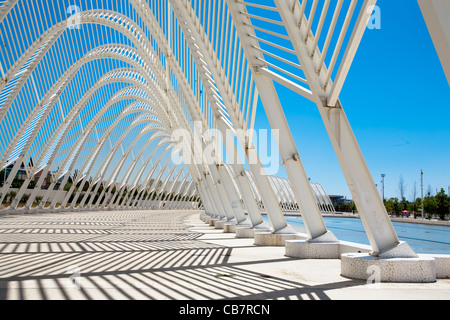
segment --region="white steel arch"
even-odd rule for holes
[[[32,190],[22,212],[33,212],[33,203],[37,204],[35,211],[63,210],[145,208],[183,208],[195,205],[182,200],[199,199],[208,215],[228,222],[255,227],[268,226],[277,234],[296,234],[295,230],[286,223],[284,212],[301,211],[310,242],[333,242],[338,240],[327,229],[322,216],[323,212],[334,212],[332,203],[321,185],[310,183],[284,113],[274,82],[317,104],[334,149],[359,211],[375,256],[389,252],[400,244],[384,208],[339,99],[339,95],[365,29],[375,0],[324,1],[290,0],[247,1],[131,0],[120,1],[80,0],[80,12],[73,16],[66,12],[70,2],[51,0],[36,7],[31,0],[8,0],[0,2],[0,24],[4,30],[0,52],[0,169],[4,170],[4,181],[0,190],[0,205],[12,196],[17,173],[21,170],[27,172],[13,201],[4,212],[17,211],[22,198]],[[259,103],[263,108],[271,127],[280,133],[279,153],[288,178],[267,176],[250,133],[254,128]],[[220,155],[224,151],[234,161],[226,165]],[[263,222],[261,210],[269,216],[270,227]],[[238,149],[243,149],[246,163],[239,161]],[[402,250],[404,256],[415,257],[413,250]],[[178,130],[184,130],[181,141],[174,138]],[[178,161],[172,160],[170,153],[181,155]],[[209,158],[204,152],[206,148],[213,156]]]

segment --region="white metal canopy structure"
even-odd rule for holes
[[[450,2],[445,0],[418,0],[419,5],[432,38],[435,47],[439,57],[450,87],[450,60],[449,58],[450,54],[450,22],[449,18],[450,14]]]
[[[325,226],[321,212],[333,210],[328,197],[320,186],[309,182],[279,99],[275,82],[317,105],[356,204],[375,256],[399,246],[399,242],[339,100],[340,93],[375,4],[376,0],[190,0],[91,0],[67,1],[2,0],[0,4],[0,131],[0,168],[5,169],[4,182],[0,191],[1,201],[12,200],[8,210],[17,210],[19,201],[31,190],[24,210],[58,210],[132,208],[191,208],[201,202],[207,214],[241,224],[262,225],[261,208],[267,212],[273,232],[280,234],[294,232],[286,222],[282,211],[300,210],[310,241],[327,241],[335,239]],[[261,103],[271,127],[279,132],[279,153],[288,178],[284,179],[267,176],[250,134],[255,126],[257,106]],[[219,156],[223,150],[236,161],[243,149],[247,168],[239,160],[225,165]],[[19,172],[24,172],[24,181],[13,198],[10,191]],[[404,252],[403,256],[415,256],[413,251]],[[224,139],[231,133],[237,139]]]

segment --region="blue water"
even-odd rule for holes
[[[450,227],[444,226],[436,226],[416,224],[393,222],[394,227],[400,240],[407,242],[416,253],[439,254],[450,254]],[[328,230],[332,231],[339,240],[352,242],[370,245],[361,221],[358,219],[346,218],[323,217]],[[301,217],[286,217],[287,223],[302,233],[307,233]],[[268,221],[267,215],[263,218]]]

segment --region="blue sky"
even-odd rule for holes
[[[380,189],[381,173],[386,174],[385,187],[385,197],[399,197],[398,179],[403,176],[406,188],[405,194],[408,199],[413,197],[413,185],[417,184],[417,196],[420,196],[420,169],[424,170],[424,193],[431,187],[433,193],[442,187],[446,190],[450,183],[450,112],[449,107],[450,89],[419,7],[416,0],[379,0],[377,4],[381,10],[381,30],[367,30],[346,81],[340,98],[374,179]],[[284,109],[305,168],[311,181],[321,183],[329,194],[339,194],[352,198],[319,114],[316,105],[278,86]],[[265,121],[261,106],[258,119],[261,127]],[[286,176],[281,170],[279,176]]]

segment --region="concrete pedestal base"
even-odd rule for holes
[[[285,255],[289,257],[304,259],[340,259],[340,243],[339,241],[332,232],[329,231],[324,234],[314,239],[307,239],[307,235],[303,235],[303,239],[300,240],[300,237],[297,237],[298,240],[290,240],[286,241],[285,246],[286,248]]]
[[[422,256],[415,258],[385,258],[373,257],[366,253],[347,253],[341,255],[341,276],[353,279],[365,280],[373,282],[396,282],[419,283],[430,283],[436,281],[436,274],[434,258]]]
[[[210,218],[209,221],[209,226],[215,226],[216,222],[217,222],[220,220],[216,218]]]
[[[227,223],[233,223],[226,220],[219,220],[217,221],[216,221],[214,225],[215,229],[224,229],[224,225]]]
[[[203,218],[203,221],[208,225],[212,226],[211,221],[213,219],[219,220],[221,218],[214,216],[205,215]]]
[[[257,246],[284,246],[286,241],[289,240],[295,240],[302,236],[299,236],[301,235],[295,233],[287,234],[279,234],[268,232],[255,232],[254,237],[255,240],[254,243]]]
[[[288,257],[304,259],[340,259],[340,242],[320,242],[316,243],[312,242],[308,242],[305,240],[289,240],[285,242],[285,255]]]
[[[247,224],[240,224],[230,223],[226,223],[224,226],[224,233],[236,233],[236,230],[239,228],[251,228],[251,225]]]
[[[266,228],[261,229],[255,228],[241,227],[237,227],[236,230],[236,238],[254,238],[255,232],[270,232],[271,230],[272,229]]]
[[[419,257],[427,257],[435,259],[436,278],[439,279],[450,279],[450,255],[440,254],[419,254]]]
[[[204,222],[206,218],[208,215],[204,212],[200,214],[200,220]]]
[[[21,210],[8,209],[3,211],[3,214],[8,215],[23,215],[25,211]]]
[[[207,224],[209,225],[210,221],[210,219],[213,217],[209,216],[205,216],[203,221]]]

